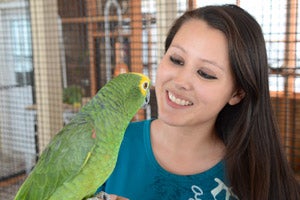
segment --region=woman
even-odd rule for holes
[[[255,19],[242,9],[234,5],[202,7],[185,13],[175,21],[168,34],[165,45],[165,53],[158,68],[156,86],[156,94],[158,106],[158,119],[132,123],[128,128],[120,150],[119,158],[115,170],[105,185],[98,189],[131,199],[235,199],[263,200],[286,199],[300,199],[300,189],[287,162],[286,157],[280,145],[279,131],[272,111],[269,93],[268,78],[268,67],[265,43],[261,29]]]

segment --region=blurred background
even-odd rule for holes
[[[237,4],[252,14],[261,25],[264,33],[269,60],[269,71],[270,89],[273,105],[280,127],[282,142],[287,153],[288,160],[297,177],[300,177],[300,42],[300,12],[298,0],[231,0],[121,0],[0,0],[0,199],[12,200],[16,192],[38,159],[40,154],[51,139],[106,82],[118,74],[130,71],[139,72],[149,75],[155,87],[155,76],[158,63],[164,52],[164,42],[166,33],[174,19],[186,10],[210,4]],[[152,95],[152,101],[146,109],[140,110],[133,120],[141,120],[157,116],[154,93]]]

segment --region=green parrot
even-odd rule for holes
[[[16,195],[15,200],[80,200],[88,198],[94,195],[98,187],[102,185],[111,174],[115,166],[120,146],[123,139],[126,128],[135,114],[142,105],[148,103],[149,97],[150,80],[147,76],[137,73],[121,74],[110,81],[76,114],[69,124],[63,127],[57,135],[56,134],[42,153],[38,162],[34,168],[20,188]]]

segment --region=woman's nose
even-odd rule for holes
[[[192,87],[192,75],[188,70],[184,69],[180,70],[178,70],[178,71],[175,75],[173,79],[175,87],[178,89],[186,90],[190,90]]]

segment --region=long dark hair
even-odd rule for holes
[[[238,195],[240,199],[259,200],[289,199],[292,200],[300,199],[300,188],[288,163],[282,147],[280,143],[280,136],[276,120],[273,113],[270,98],[268,80],[268,67],[267,56],[263,34],[260,26],[253,17],[244,10],[237,6],[233,5],[224,5],[220,6],[208,6],[188,11],[176,20],[168,33],[165,44],[165,52],[168,49],[176,33],[185,22],[191,19],[198,19],[206,21],[210,26],[223,32],[228,39],[229,56],[230,62],[235,79],[237,87],[241,90],[245,92],[245,96],[239,104],[232,106],[228,104],[222,110],[219,114],[216,123],[216,128],[220,137],[224,142],[227,148],[225,160],[226,164],[227,175],[234,192]]]

